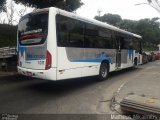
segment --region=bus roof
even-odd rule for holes
[[[45,11],[49,11],[49,9],[51,9],[55,10],[57,14],[59,14],[70,17],[75,19],[79,19],[78,20],[93,24],[103,27],[107,28],[111,30],[119,32],[124,34],[128,34],[128,35],[141,39],[143,38],[139,35],[126,31],[112,25],[110,25],[106,23],[98,21],[99,20],[85,18],[78,15],[74,13],[69,12],[64,10],[58,9],[60,8],[51,7],[49,8],[37,9],[32,12],[33,13],[41,12]]]
[[[98,21],[99,20],[85,18],[78,15],[74,13],[68,12],[67,11],[56,8],[59,14],[67,16],[73,18],[80,20],[85,22],[90,23],[103,27],[116,31],[122,33],[130,35],[141,39],[143,38],[139,35],[126,31],[112,25],[110,25],[106,23]]]

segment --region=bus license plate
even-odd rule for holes
[[[32,73],[31,72],[27,72],[27,76],[31,77],[32,75]]]

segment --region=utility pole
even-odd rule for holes
[[[97,11],[99,18],[101,16],[101,12],[102,12],[99,8]]]

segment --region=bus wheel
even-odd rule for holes
[[[109,72],[109,65],[106,63],[105,62],[101,63],[101,64],[99,72],[99,78],[100,80],[104,80],[107,79]]]

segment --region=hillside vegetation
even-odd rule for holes
[[[16,46],[17,32],[17,26],[13,26],[5,24],[0,24],[0,47],[12,46]]]
[[[105,22],[107,23],[115,26],[128,31],[131,32],[141,35],[143,38],[143,49],[151,51],[154,50],[158,50],[158,49],[157,45],[160,44],[160,24],[159,19],[158,17],[150,19],[146,18],[147,19],[136,20],[122,19],[120,15],[114,14],[105,14],[102,16],[95,16],[95,20],[96,19],[100,21]]]

